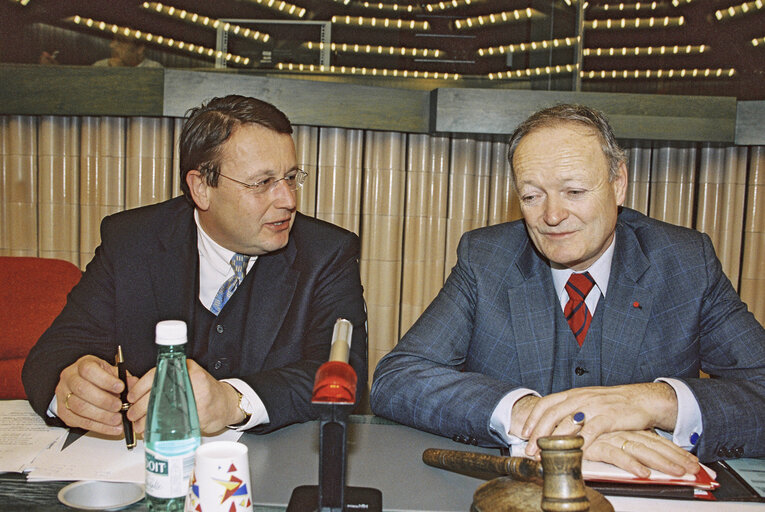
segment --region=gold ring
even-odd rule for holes
[[[630,440],[626,440],[622,443],[621,448],[621,450],[624,451],[626,451],[626,446],[629,441]]]
[[[65,406],[67,410],[71,410],[68,402],[70,397],[72,396],[73,392],[69,392],[66,396],[65,401]]]

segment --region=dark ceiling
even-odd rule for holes
[[[467,0],[400,2],[396,11],[393,2],[372,3],[355,0],[292,0],[288,3],[306,11],[303,18],[261,5],[255,0],[167,0],[162,4],[214,19],[301,21],[295,24],[273,24],[262,22],[237,22],[241,26],[269,34],[271,38],[266,44],[229,34],[229,52],[251,58],[247,65],[228,64],[232,67],[257,70],[280,68],[278,64],[319,65],[319,51],[307,49],[303,43],[320,41],[320,26],[304,22],[331,21],[333,16],[354,17],[352,25],[337,20],[330,25],[332,43],[390,48],[430,49],[428,56],[384,56],[336,49],[329,57],[337,72],[341,66],[381,70],[457,74],[464,79],[483,80],[494,85],[522,79],[537,89],[571,89],[576,86],[573,72],[547,73],[544,66],[576,64],[576,47],[514,53],[511,59],[495,50],[493,56],[479,54],[478,49],[576,36],[578,4],[562,1]],[[597,0],[589,2],[584,10],[584,47],[592,53],[583,57],[581,90],[735,96],[739,99],[765,99],[765,44],[753,45],[752,39],[765,37],[765,10],[750,2],[749,13],[719,21],[714,12],[742,4],[741,0],[674,0],[640,3],[621,4]],[[111,34],[65,21],[75,15],[210,48],[216,47],[216,31],[156,12],[156,8],[144,6],[144,2],[104,0],[31,0],[25,7],[17,0],[1,0],[3,61],[29,60],[29,54],[39,50],[33,47],[25,54],[15,49],[20,42],[9,34],[40,23],[106,38]],[[641,19],[644,27],[652,16],[659,26],[666,17],[675,20],[682,16],[683,25],[658,28],[622,28],[605,30],[589,26],[596,19],[602,27],[606,19]],[[427,29],[380,29],[381,18],[429,23]],[[488,15],[516,11],[524,15],[531,8],[535,16],[510,23],[489,23]],[[594,56],[597,49],[641,47],[640,56]],[[540,68],[530,78],[507,78],[505,72]],[[151,51],[184,56],[184,51],[149,43]],[[457,28],[459,20],[487,16],[483,26],[474,18],[474,28]],[[378,18],[376,27],[357,25],[358,17]],[[683,69],[712,76],[678,78]],[[704,53],[682,53],[687,46],[705,46]],[[652,71],[651,77],[634,77],[635,70]],[[213,58],[197,59],[212,67]],[[283,0],[263,0],[277,7]],[[489,81],[490,74],[500,73],[503,77]],[[657,48],[666,46],[663,56]],[[588,72],[598,71],[593,78]]]

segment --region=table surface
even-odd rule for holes
[[[483,480],[427,466],[421,460],[423,450],[430,447],[497,453],[497,450],[468,447],[448,439],[369,417],[353,417],[348,425],[348,485],[381,489],[384,511],[417,511],[464,512],[469,510],[473,493]],[[314,485],[318,482],[319,422],[312,422],[290,426],[266,435],[244,434],[240,441],[248,446],[253,503],[257,512],[284,510],[294,488],[301,485]],[[57,500],[57,492],[69,482],[22,482],[0,481],[0,511],[72,511]],[[609,497],[617,512],[629,512],[666,510],[695,512],[716,511],[765,511],[765,503],[730,503]],[[136,504],[124,510],[133,511],[146,511],[144,504]]]

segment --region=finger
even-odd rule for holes
[[[128,401],[132,404],[137,402],[142,397],[149,394],[152,386],[156,369],[154,367],[136,381],[135,377],[129,376],[128,381],[129,386]]]
[[[150,394],[146,394],[139,398],[136,402],[132,403],[127,413],[128,419],[134,423],[134,425],[140,422],[143,423],[146,417],[148,410],[148,406],[149,402]]]
[[[556,426],[551,435],[556,436],[568,436],[578,434],[582,429],[584,425],[585,415],[581,412],[577,412],[572,415],[569,415]]]
[[[104,426],[109,430],[116,428],[118,434],[121,424],[121,414],[117,412],[106,411],[84,400],[76,395],[72,394],[64,398],[64,406],[61,416],[60,414],[61,419],[77,422],[77,426],[90,429],[94,428],[82,426],[83,424]]]
[[[689,473],[694,474],[700,470],[697,457],[676,445],[672,441],[650,431],[638,432],[636,437],[621,444],[621,448],[629,453],[637,450],[636,457],[647,466],[672,475],[679,476]]]
[[[661,452],[652,448],[648,444],[638,441],[633,441],[627,440],[622,443],[620,449],[646,467],[657,470],[670,475],[677,476],[682,476],[686,473],[685,468],[682,464],[677,463],[671,452]]]
[[[109,412],[118,412],[121,406],[121,402],[116,394],[119,391],[114,391],[114,387],[105,389],[93,382],[92,377],[96,376],[95,380],[103,384],[108,381],[101,378],[105,372],[99,368],[97,363],[79,361],[62,372],[56,392],[60,405],[67,406],[71,409],[74,402],[71,395],[69,401],[65,400],[69,393],[82,401],[81,406],[85,403],[89,404],[101,410]],[[86,409],[80,406],[82,416]]]
[[[115,393],[119,393],[123,390],[124,385],[118,377],[117,368],[103,360],[94,356],[85,356],[76,362],[78,375],[99,388]]]
[[[128,419],[134,423],[142,421],[146,416],[149,406],[149,400],[151,397],[151,383],[153,379],[148,377],[153,377],[154,370],[150,370],[149,372],[138,380],[128,395],[128,400],[131,404],[128,410]],[[144,383],[149,382],[148,386]]]
[[[78,427],[109,435],[119,435],[121,428],[121,417],[118,413],[105,411],[76,396],[73,392],[66,390],[68,389],[60,383],[56,390],[57,410],[58,417],[67,425],[73,427]]]
[[[528,455],[536,455],[540,450],[537,444],[537,440],[542,437],[553,435],[557,428],[562,434],[559,435],[577,434],[581,435],[581,431],[583,427],[589,420],[589,419],[584,422],[574,422],[573,415],[580,414],[586,416],[583,405],[577,401],[569,399],[546,409],[544,415],[539,418],[528,436],[528,443],[526,451]]]
[[[635,475],[642,478],[648,478],[650,475],[650,469],[644,465],[637,459],[619,447],[615,446],[608,442],[603,440],[598,440],[592,444],[588,450],[584,452],[584,458],[589,460],[610,463]]]

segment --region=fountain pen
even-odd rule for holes
[[[132,422],[128,419],[127,414],[131,404],[127,401],[128,387],[127,378],[121,346],[120,344],[117,351],[116,360],[119,379],[123,382],[124,388],[120,397],[122,403],[120,411],[122,415],[123,427],[127,448],[131,449],[136,446],[136,442]]]

